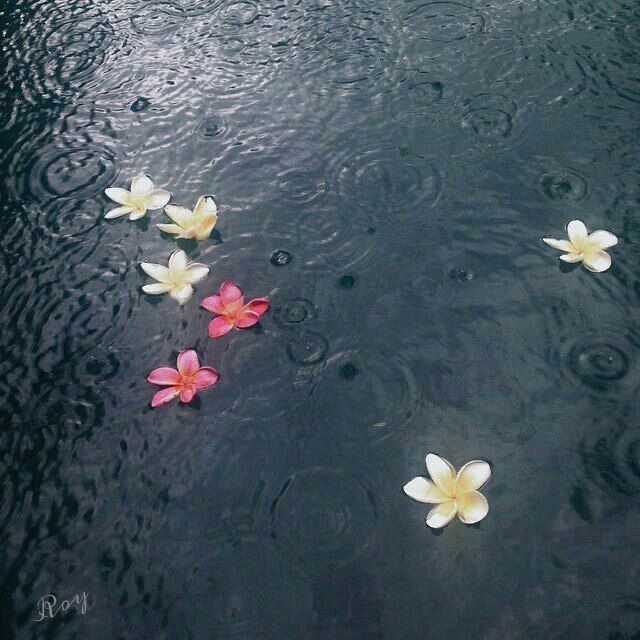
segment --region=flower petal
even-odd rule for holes
[[[203,264],[199,263],[192,263],[188,265],[187,270],[189,274],[189,279],[191,283],[197,283],[206,278],[209,272],[209,267]]]
[[[181,305],[188,301],[192,297],[193,293],[193,288],[190,284],[186,284],[179,288],[173,288],[169,293],[170,296],[177,301]]]
[[[257,298],[248,302],[246,306],[248,309],[259,316],[263,314],[268,310],[269,306],[269,302],[267,298]]]
[[[235,319],[235,326],[239,328],[248,328],[255,325],[259,320],[259,315],[251,311],[247,310],[240,313]]]
[[[457,511],[456,503],[452,500],[449,501],[439,504],[430,510],[427,516],[426,523],[430,528],[441,528],[445,526],[453,519]]]
[[[163,265],[152,263],[142,262],[140,265],[143,271],[148,275],[160,282],[168,284],[171,284],[170,275],[169,269]]]
[[[579,220],[574,220],[569,222],[567,226],[567,231],[569,239],[572,243],[586,239],[588,234],[587,229],[583,222]]]
[[[218,371],[211,367],[206,366],[200,368],[195,374],[193,379],[196,389],[203,389],[215,385],[219,378]]]
[[[181,377],[178,371],[170,367],[161,367],[150,372],[147,378],[147,381],[153,384],[164,386],[167,385],[172,386],[181,384]]]
[[[113,209],[109,211],[104,215],[105,219],[114,219],[128,214],[132,212],[134,208],[127,206],[118,207]]]
[[[177,359],[177,369],[181,376],[191,376],[200,368],[197,352],[191,349],[180,352]]]
[[[580,262],[583,258],[582,254],[577,253],[573,252],[574,253],[569,253],[559,256],[559,259],[565,262],[570,263],[575,263]]]
[[[224,308],[220,297],[217,293],[202,300],[201,307],[211,312],[218,314],[224,313]]]
[[[476,491],[467,491],[458,496],[456,500],[458,515],[461,521],[467,524],[473,524],[480,521],[487,515],[489,508],[486,498],[480,493]]]
[[[593,243],[598,249],[606,249],[611,247],[617,245],[618,239],[615,235],[605,230],[596,230],[589,235],[589,241]]]
[[[104,190],[107,197],[119,204],[124,205],[128,205],[131,201],[131,193],[123,188],[108,188]]]
[[[141,218],[145,216],[147,211],[147,206],[143,204],[134,208],[129,216],[129,220],[133,221]]]
[[[208,328],[208,334],[210,338],[215,338],[220,337],[224,335],[230,331],[234,327],[233,322],[228,319],[227,316],[221,315],[216,317],[209,323]]]
[[[169,201],[171,196],[170,192],[163,189],[154,189],[148,193],[146,203],[148,208],[154,210],[163,208]]]
[[[193,213],[190,210],[180,206],[169,204],[164,207],[165,214],[181,227],[185,227],[189,225],[193,217]]]
[[[467,463],[461,467],[457,475],[455,485],[455,491],[456,495],[464,492],[478,489],[488,480],[491,474],[491,470],[489,464],[484,461],[478,460],[474,460]]]
[[[180,398],[181,402],[185,403],[189,403],[194,398],[196,394],[196,389],[191,386],[189,387],[185,387],[180,394]]]
[[[210,220],[198,223],[195,227],[190,228],[190,232],[192,233],[194,238],[202,240],[207,239],[210,237],[212,231],[216,221],[215,219]]]
[[[172,386],[161,390],[156,393],[153,397],[151,401],[152,407],[157,407],[165,404],[169,402],[179,394],[182,388],[176,386]]]
[[[403,490],[409,497],[422,503],[436,504],[450,501],[450,497],[448,496],[432,482],[422,477],[416,477],[403,486]]]
[[[148,175],[142,175],[133,179],[131,185],[131,192],[133,196],[146,195],[150,193],[153,189],[153,183]]]
[[[566,240],[559,240],[548,238],[542,238],[542,241],[551,246],[555,248],[563,251],[570,252],[573,250],[573,246],[570,241]]]
[[[163,294],[168,292],[172,289],[172,285],[167,283],[159,282],[158,283],[148,284],[142,286],[142,290],[146,293],[152,295],[158,295]]]
[[[194,214],[200,217],[209,216],[217,212],[217,206],[215,202],[211,196],[201,196],[198,200],[194,208]]]
[[[183,250],[179,250],[172,253],[169,259],[169,269],[172,274],[178,274],[183,271],[187,268],[187,255]]]
[[[583,258],[583,264],[590,271],[599,273],[607,270],[611,265],[611,257],[606,251],[593,251],[585,254]]]
[[[169,224],[159,223],[155,225],[163,232],[175,235],[179,235],[184,231],[181,227],[176,224]]]
[[[236,301],[242,297],[242,293],[238,286],[231,281],[224,281],[220,288],[220,294],[222,301],[225,306],[232,302]]]
[[[456,477],[455,470],[451,464],[446,460],[434,454],[429,453],[426,457],[426,462],[427,468],[433,482],[443,491],[449,496],[453,495],[454,486]]]

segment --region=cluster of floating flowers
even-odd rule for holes
[[[140,176],[132,179],[130,191],[120,188],[109,188],[105,190],[106,195],[120,206],[105,213],[105,219],[113,219],[128,215],[130,221],[145,217],[147,210],[163,209],[173,223],[159,223],[155,225],[162,231],[173,235],[178,239],[190,239],[203,240],[209,237],[217,221],[217,206],[211,196],[200,196],[193,210],[169,203],[171,196],[169,191],[155,188],[149,176]],[[200,365],[197,353],[191,349],[179,352],[177,368],[161,367],[154,370],[147,377],[147,382],[164,387],[153,396],[151,403],[152,407],[162,406],[178,396],[183,403],[189,403],[199,390],[212,386],[219,380],[219,374],[214,368]],[[212,338],[221,337],[234,328],[248,328],[256,324],[269,307],[268,298],[257,298],[245,303],[241,290],[235,283],[228,280],[223,282],[218,293],[204,299],[200,306],[216,315],[208,325],[208,335]],[[177,250],[170,254],[167,266],[145,262],[139,264],[144,272],[157,282],[141,287],[144,292],[151,295],[167,294],[182,306],[194,295],[193,285],[205,279],[209,273],[209,267],[200,263],[189,263],[185,251]]]
[[[485,497],[477,491],[490,477],[491,469],[487,462],[475,460],[464,465],[457,474],[450,462],[430,452],[426,457],[426,464],[431,480],[420,476],[413,479],[403,487],[405,493],[418,502],[436,505],[427,514],[426,523],[429,527],[437,529],[445,526],[457,515],[460,520],[466,524],[475,524],[484,518],[489,510],[488,503]],[[589,233],[584,223],[579,220],[573,220],[567,224],[568,240],[562,240],[543,238],[543,242],[564,252],[559,258],[568,263],[581,263],[590,271],[598,273],[605,271],[611,266],[611,256],[604,250],[616,245],[618,241],[617,237],[609,231],[599,230]]]
[[[456,516],[467,525],[482,521],[489,511],[487,499],[477,490],[490,478],[491,470],[487,462],[479,460],[468,462],[457,473],[449,461],[430,452],[426,457],[426,464],[431,480],[418,476],[404,486],[404,492],[416,501],[436,505],[427,513],[426,524],[432,528],[442,528]],[[210,196],[200,196],[193,210],[168,203],[172,194],[163,189],[156,189],[148,176],[133,178],[130,191],[120,188],[106,188],[106,195],[121,206],[106,213],[105,218],[110,219],[128,215],[130,220],[142,218],[148,210],[162,209],[173,222],[155,225],[162,231],[183,239],[207,239],[217,221],[217,205]],[[219,379],[218,372],[211,367],[200,365],[196,352],[192,349],[179,352],[176,369],[161,366],[149,374],[147,381],[164,388],[155,394],[151,402],[153,407],[163,405],[178,396],[183,403],[191,402],[198,390],[213,386]],[[235,328],[247,328],[256,324],[269,307],[268,298],[257,298],[246,303],[238,286],[230,281],[224,281],[218,293],[204,299],[200,306],[216,315],[207,327],[210,338],[219,338]],[[559,258],[568,263],[582,263],[590,272],[605,272],[611,265],[611,256],[604,250],[617,245],[618,238],[608,231],[598,230],[589,234],[585,224],[578,219],[567,224],[567,240],[542,238],[545,243],[564,252]],[[157,282],[141,287],[145,293],[155,295],[167,293],[181,305],[192,297],[194,284],[206,278],[210,269],[201,263],[188,263],[186,253],[180,250],[170,254],[168,266],[143,262],[140,267]]]

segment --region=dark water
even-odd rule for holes
[[[640,4],[631,0],[435,2],[379,0],[160,0],[148,3],[123,0],[3,1],[3,97],[0,211],[1,290],[0,387],[0,633],[4,639],[406,640],[529,639],[631,640],[640,638],[640,433],[639,429],[640,165]],[[211,274],[183,309],[169,299],[144,296],[140,261],[164,262],[177,244],[155,230],[160,211],[139,222],[104,221],[106,186],[120,186],[144,172],[189,207],[202,194],[213,194],[221,210],[213,239],[186,245],[190,258],[210,265]],[[476,457],[491,461],[494,475],[483,491],[491,504],[489,516],[476,528],[454,522],[436,536],[424,524],[426,508],[403,495],[402,484],[422,473],[426,452],[436,451],[458,465]],[[221,381],[192,403],[151,410],[147,373],[190,346],[221,373]],[[197,305],[225,279],[234,279],[250,297],[269,295],[273,305],[258,327],[213,341],[205,336],[210,315]],[[562,237],[564,225],[574,217],[619,235],[611,270],[599,275],[562,265],[541,236]],[[60,599],[87,592],[88,612],[68,611],[38,623],[38,599],[53,593]]]

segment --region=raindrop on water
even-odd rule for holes
[[[356,277],[347,274],[342,276],[339,280],[339,287],[346,289],[350,289],[354,287],[356,282]]]
[[[471,272],[461,268],[452,268],[449,273],[449,277],[456,282],[465,282],[470,280],[473,278],[473,274]]]
[[[150,99],[140,96],[131,104],[130,108],[132,112],[139,112],[143,111],[149,107],[151,103]]]
[[[313,332],[306,331],[291,339],[287,346],[289,356],[296,364],[307,365],[317,364],[324,358],[328,349],[328,344],[325,338],[321,334]]]
[[[270,259],[271,264],[275,266],[284,266],[289,264],[292,260],[292,256],[289,252],[282,250],[278,250],[273,253]]]

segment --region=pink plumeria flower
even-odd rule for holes
[[[198,390],[210,387],[218,381],[219,377],[218,372],[211,367],[206,366],[200,367],[198,356],[194,350],[184,350],[177,357],[177,370],[170,367],[161,367],[154,370],[147,376],[147,381],[153,384],[167,387],[154,394],[151,403],[152,407],[157,407],[167,403],[177,396],[180,396],[180,400],[184,403],[190,402],[195,396]]]
[[[210,323],[208,327],[208,335],[213,339],[224,335],[230,331],[234,326],[238,328],[247,328],[256,324],[259,320],[260,316],[268,310],[269,303],[267,298],[256,298],[245,304],[241,291],[238,286],[231,281],[226,281],[221,285],[219,293],[204,299],[201,304],[202,307],[218,315]]]

